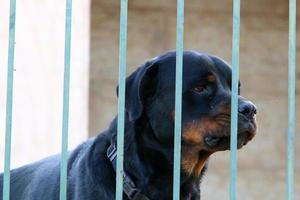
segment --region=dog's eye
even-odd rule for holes
[[[199,86],[195,87],[194,86],[193,91],[199,93],[203,92],[208,88],[204,85]]]

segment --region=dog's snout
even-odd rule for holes
[[[249,118],[251,118],[255,115],[257,111],[255,106],[252,102],[248,101],[243,101],[245,102],[241,102],[239,105],[238,111],[242,114]]]

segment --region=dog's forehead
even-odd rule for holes
[[[197,79],[197,77],[213,74],[227,81],[231,80],[231,69],[230,65],[223,60],[217,57],[206,54],[193,51],[183,51],[183,76]],[[160,75],[166,77],[166,76],[170,78],[169,81],[175,78],[176,55],[176,51],[173,51],[154,58],[154,59],[159,65]]]

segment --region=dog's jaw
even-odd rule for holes
[[[203,169],[211,153],[203,150],[200,150],[196,147],[192,148],[189,146],[182,145],[181,166],[182,170],[187,176],[200,177]]]

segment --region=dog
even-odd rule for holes
[[[142,65],[126,79],[124,166],[124,186],[123,200],[172,200],[173,178],[174,128],[175,77],[176,51],[171,51],[149,60]],[[200,183],[207,166],[209,157],[215,152],[229,150],[230,146],[231,98],[231,68],[227,63],[218,57],[193,51],[183,51],[182,126],[181,163],[180,195],[182,200],[200,200]],[[95,138],[88,140],[69,153],[68,159],[67,194],[67,200],[115,200],[116,157],[117,117],[111,123],[109,128]],[[11,170],[10,200],[59,200],[60,170],[60,156],[56,155],[26,166]],[[239,95],[238,100],[238,127],[237,144],[239,149],[256,135],[256,106],[245,98]],[[2,198],[2,188],[3,174],[0,178],[0,198]]]

